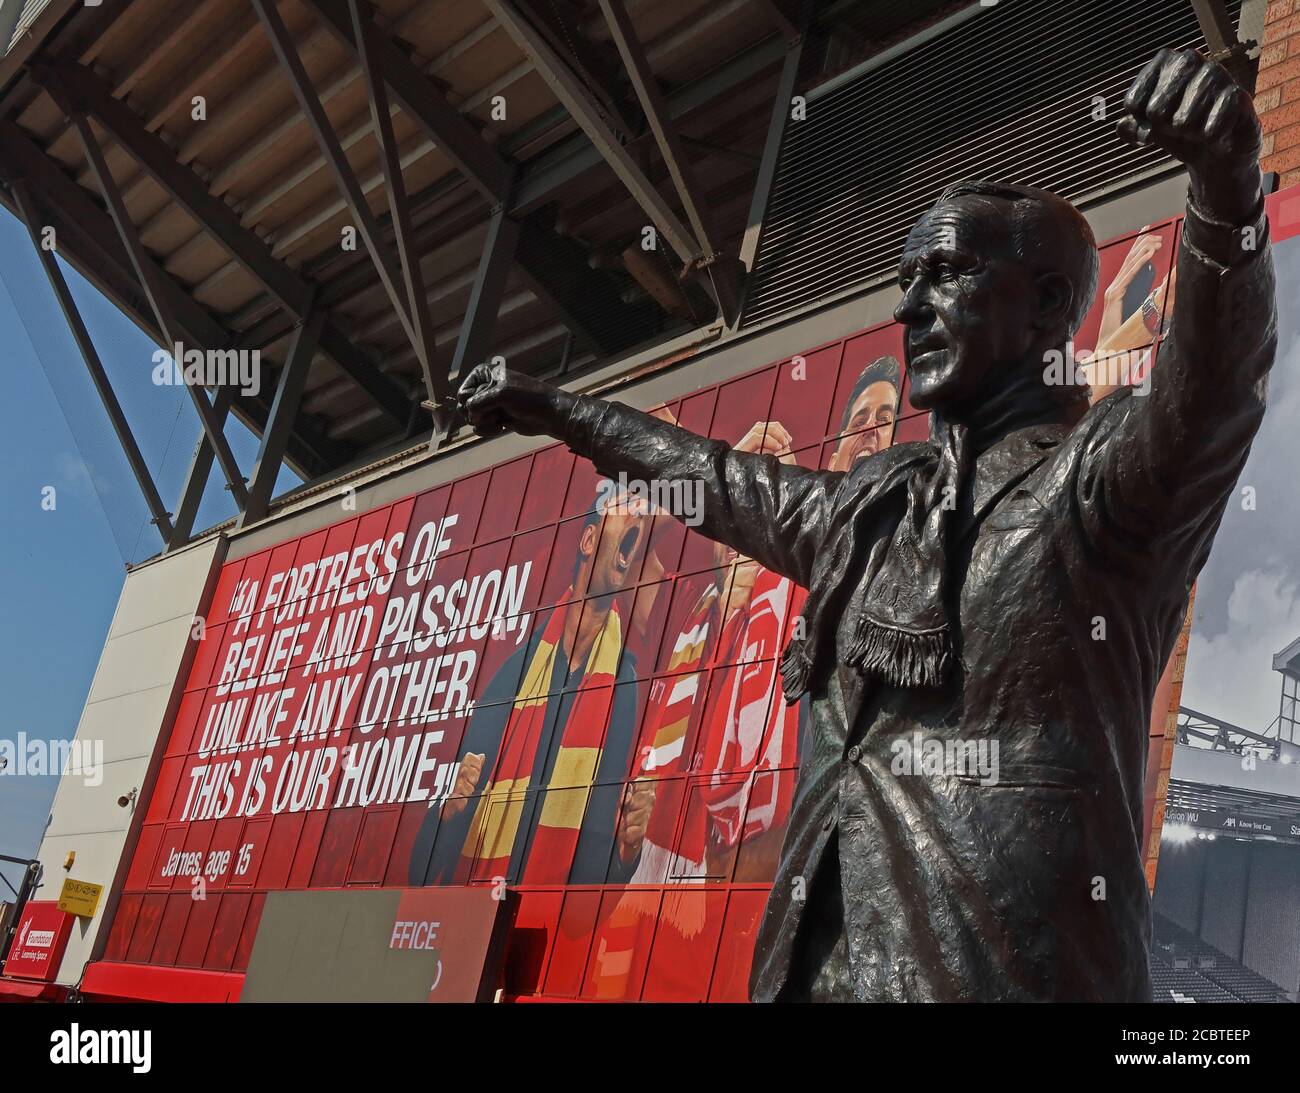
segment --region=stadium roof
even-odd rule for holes
[[[621,374],[716,336],[736,331],[749,282],[793,96],[825,89],[990,10],[971,0],[104,0],[0,0],[0,202],[25,221],[160,532],[171,547],[187,541],[214,461],[246,522],[264,517],[282,460],[310,483],[455,434],[447,395],[468,367],[499,354],[515,369],[553,377]],[[205,436],[174,509],[161,501],[45,240],[50,228],[62,256],[162,347],[259,354],[265,371],[257,394],[228,386],[188,387]],[[1230,0],[1191,0],[1206,43],[1229,61],[1237,56]],[[833,171],[850,197],[864,186],[835,151],[837,124],[799,176]],[[231,412],[261,438],[257,462],[244,477],[221,431]],[[895,103],[831,103],[826,115],[899,111]],[[993,131],[1016,105],[999,101],[975,131]],[[1038,32],[1052,12],[1043,3],[1016,33]],[[809,293],[768,299],[763,315],[789,309]],[[782,210],[814,192],[795,185]],[[817,280],[821,273],[788,263],[797,278]],[[1126,68],[1108,53],[1097,64]]]
[[[213,457],[230,479],[237,470],[218,438],[226,410],[284,447],[283,457],[310,480],[430,435],[430,412],[466,368],[496,353],[526,372],[570,375],[681,331],[734,321],[756,191],[772,168],[767,138],[777,96],[850,65],[918,23],[970,5],[912,0],[821,3],[810,17],[777,0],[127,0],[88,7],[82,0],[12,1],[0,11],[0,33],[17,21],[0,73],[0,200],[32,226],[55,228],[59,252],[162,346],[252,350],[302,388],[297,413],[269,431],[276,381],[254,396],[225,390],[195,398]],[[183,542],[193,517],[183,502],[162,526]],[[270,489],[253,474],[251,516],[264,513]]]
[[[1298,638],[1274,655],[1272,661],[1273,670],[1296,677],[1300,677],[1300,638]]]

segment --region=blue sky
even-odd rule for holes
[[[0,707],[0,740],[73,738],[124,578],[126,562],[143,560],[161,549],[161,539],[147,520],[148,512],[22,224],[0,209],[0,372],[5,378],[0,415],[4,459],[0,466],[0,509],[4,514],[4,534],[0,536],[0,580],[5,581],[0,616],[0,684],[6,699]],[[155,386],[151,381],[153,345],[116,307],[65,265],[66,277],[167,507],[174,507],[200,431],[197,417],[183,388]],[[0,774],[0,854],[24,857],[36,854],[58,777]],[[200,530],[234,513],[232,503],[214,470],[196,526]],[[226,432],[243,472],[249,475],[256,450],[256,438],[232,420]],[[45,488],[54,487],[54,508],[42,507]],[[20,870],[0,865],[0,871],[15,884]],[[283,473],[280,487],[297,480]],[[0,898],[12,898],[1,882]]]

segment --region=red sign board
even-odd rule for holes
[[[47,981],[53,980],[59,966],[71,932],[74,916],[59,909],[56,901],[29,901],[24,908],[4,970],[7,976]]]
[[[503,937],[500,914],[508,892],[488,887],[409,889],[402,892],[388,948],[396,950],[424,950],[436,954],[435,975],[429,994],[429,1002],[468,1002],[483,1000],[484,987],[499,966]]]

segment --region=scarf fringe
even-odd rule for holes
[[[864,617],[860,622],[854,640],[844,655],[844,660],[864,672],[875,672],[891,685],[899,687],[939,686],[946,676],[951,657],[951,650],[947,628],[918,632],[911,632],[880,624]],[[795,704],[810,687],[813,666],[802,643],[791,639],[784,651],[780,666],[783,692],[787,706]]]
[[[946,674],[950,651],[947,628],[915,632],[882,625],[864,616],[859,623],[856,636],[845,655],[847,661],[862,670],[876,672],[892,685],[899,687],[938,686]]]

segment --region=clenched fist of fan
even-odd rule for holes
[[[656,785],[654,781],[644,780],[630,783],[624,791],[623,809],[617,836],[617,847],[620,858],[625,862],[630,861],[640,852],[655,801]]]
[[[464,810],[476,788],[482,775],[486,755],[482,753],[467,753],[461,760],[451,793],[443,807],[444,818],[449,818]]]

